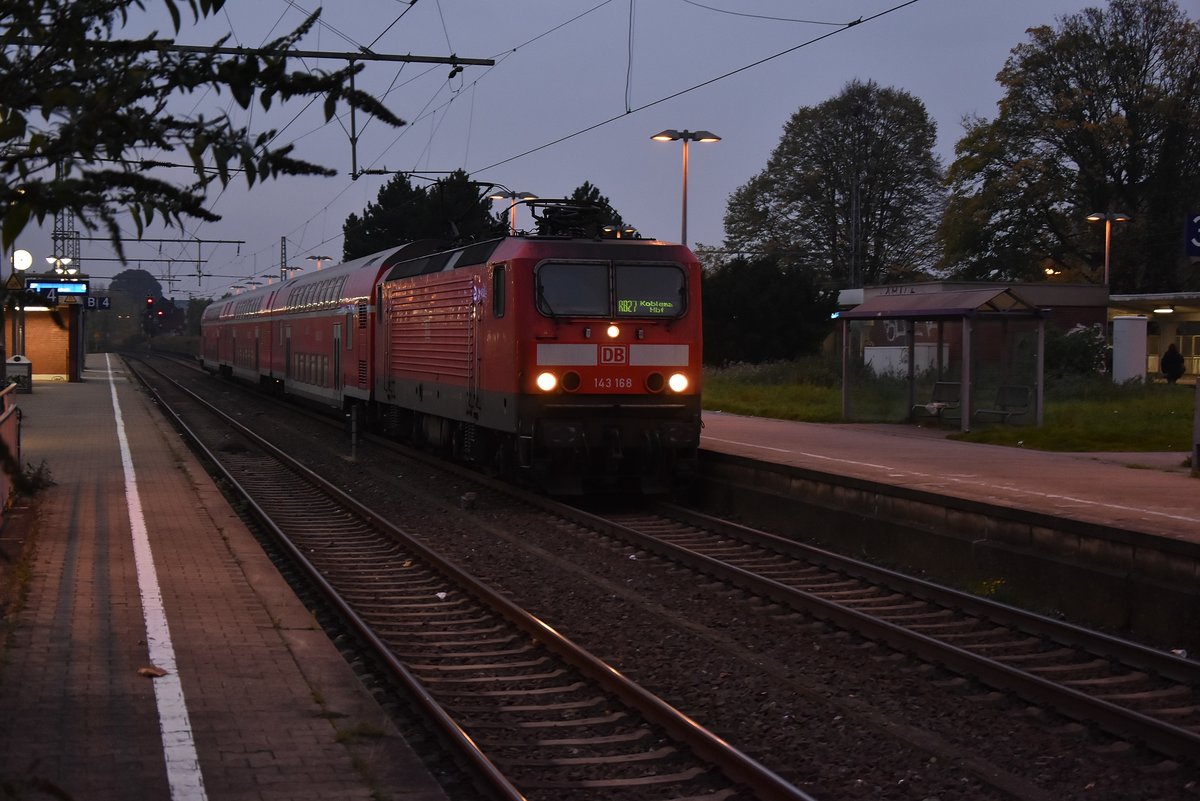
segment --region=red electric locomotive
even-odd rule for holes
[[[699,446],[701,358],[700,264],[685,246],[614,236],[516,235],[435,252],[422,242],[371,256],[212,305],[204,319],[204,358],[222,372],[278,385],[284,392],[348,408],[361,403],[368,420],[395,434],[448,451],[462,459],[532,476],[540,486],[555,493],[585,493],[616,488],[661,493],[694,467]]]

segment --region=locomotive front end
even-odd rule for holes
[[[701,332],[699,266],[684,247],[640,245],[605,260],[548,259],[539,264],[533,276],[536,307],[521,380],[524,399],[533,407],[532,464],[543,486],[557,492],[621,490],[661,494],[695,469],[700,437]]]

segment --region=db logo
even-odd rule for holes
[[[607,365],[624,365],[628,363],[628,350],[627,346],[604,345],[600,347],[600,363]]]

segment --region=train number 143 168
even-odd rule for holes
[[[598,390],[631,389],[633,385],[633,378],[625,377],[593,377],[593,388]]]

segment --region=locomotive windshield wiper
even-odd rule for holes
[[[552,316],[558,316],[557,313],[547,299],[544,290],[544,286],[539,282],[537,290],[537,298],[539,307],[541,307]]]

